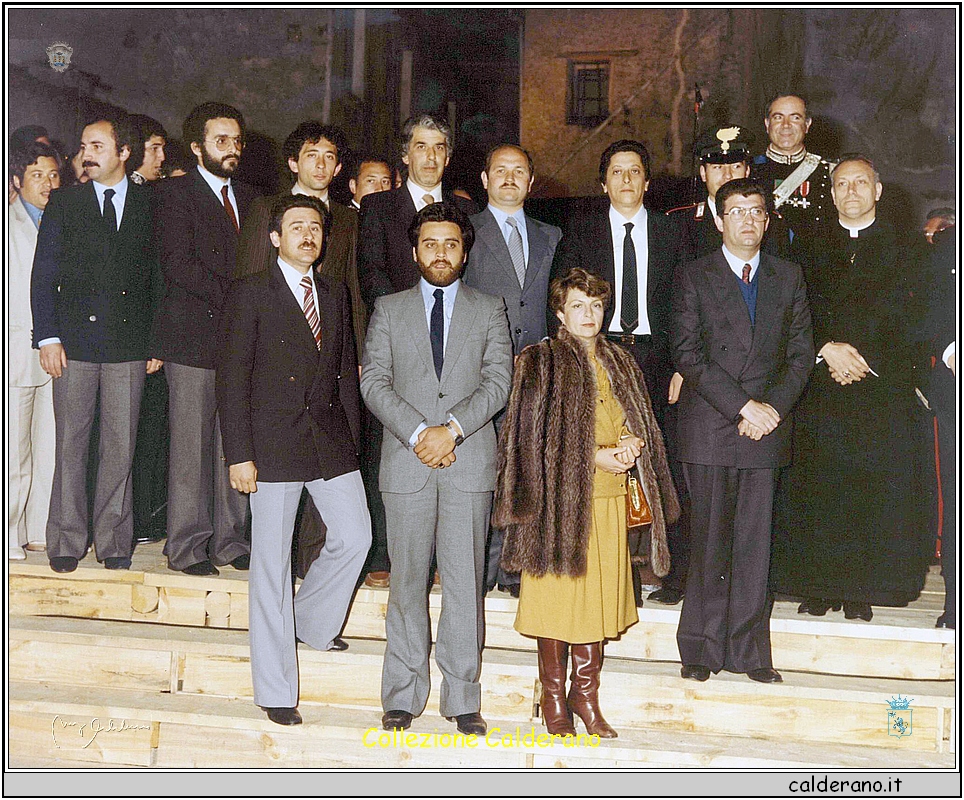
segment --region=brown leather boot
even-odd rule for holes
[[[595,734],[602,738],[616,738],[618,734],[603,718],[598,705],[598,692],[602,662],[602,642],[570,645],[573,666],[570,677],[571,685],[567,700],[570,711],[579,716],[585,725],[589,734]]]
[[[572,717],[567,705],[565,681],[569,646],[567,642],[545,638],[537,638],[538,652],[539,676],[542,687],[540,706],[544,723],[550,734],[575,735]]]

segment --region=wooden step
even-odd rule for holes
[[[858,769],[887,768],[945,769],[954,767],[953,755],[866,746],[828,745],[810,741],[789,743],[688,732],[684,734],[621,729],[618,740],[592,742],[585,737],[570,747],[537,738],[544,728],[488,717],[489,735],[471,742],[453,737],[455,726],[428,712],[415,721],[406,740],[379,730],[378,721],[364,711],[307,705],[301,708],[304,725],[287,728],[269,723],[262,711],[246,700],[145,693],[130,689],[65,687],[54,683],[10,683],[9,723],[10,763],[19,768],[125,765],[176,769],[193,768],[436,768],[503,769],[568,767],[575,768],[683,768]]]
[[[919,681],[823,675],[784,671],[785,683],[763,686],[740,675],[721,674],[701,684],[679,678],[679,664],[639,661],[608,655],[599,696],[608,720],[616,727],[680,734],[692,732],[739,737],[940,752],[949,750],[954,708],[953,681]],[[12,681],[32,681],[198,697],[252,698],[248,644],[245,632],[57,618],[13,617],[10,626],[9,668]],[[376,640],[352,640],[349,652],[319,652],[299,646],[302,703],[365,710],[376,723],[381,714],[380,681],[384,643]],[[484,714],[523,725],[531,723],[535,705],[537,669],[535,654],[490,648],[485,650],[482,677]],[[901,739],[888,734],[888,701],[897,694],[911,698],[913,733]],[[437,709],[440,677],[433,659],[429,710]]]
[[[136,549],[132,571],[106,571],[89,556],[74,573],[59,576],[50,570],[44,554],[30,553],[26,562],[10,562],[9,597],[11,610],[16,614],[108,619],[242,630],[247,629],[248,597],[247,573],[225,567],[219,577],[191,577],[166,569],[161,542]],[[776,602],[771,625],[774,664],[782,670],[921,680],[949,680],[955,676],[954,631],[933,629],[934,622],[942,609],[943,595],[933,591],[943,580],[932,570],[921,598],[906,608],[875,608],[873,622],[848,622],[840,612],[817,618],[796,614],[797,602]],[[609,655],[642,660],[679,661],[675,637],[680,608],[648,604],[640,610],[640,622],[608,647]],[[487,647],[533,652],[536,643],[513,630],[517,600],[495,591],[486,598],[486,643]],[[384,622],[388,591],[361,588],[357,593],[344,631],[348,637],[385,639]],[[438,588],[429,595],[430,612],[436,624],[442,601]]]

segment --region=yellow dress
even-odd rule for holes
[[[518,632],[529,636],[555,639],[572,643],[588,643],[616,637],[638,620],[634,598],[627,538],[625,498],[625,475],[616,475],[597,469],[594,476],[592,526],[588,541],[586,574],[578,577],[548,573],[541,578],[523,571],[515,627]],[[597,375],[598,394],[595,419],[595,439],[598,446],[611,446],[616,443],[624,422],[624,411],[614,396],[606,370],[592,359]]]

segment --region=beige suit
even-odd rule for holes
[[[8,276],[9,320],[7,344],[7,359],[9,398],[7,421],[10,502],[8,516],[8,540],[10,548],[22,547],[26,543],[44,543],[55,457],[55,433],[51,377],[44,372],[39,363],[39,352],[31,347],[32,319],[30,301],[30,285],[32,265],[37,242],[37,230],[19,197],[8,208]]]

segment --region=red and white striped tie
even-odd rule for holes
[[[312,290],[312,281],[309,275],[305,275],[301,280],[300,284],[304,291],[303,311],[314,336],[317,348],[320,350],[321,344],[321,331],[320,320],[315,305]]]

